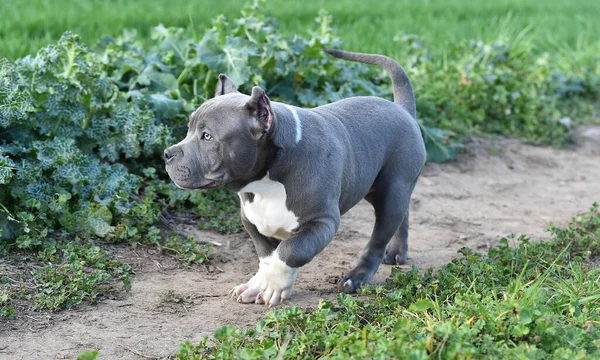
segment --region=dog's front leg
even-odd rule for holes
[[[276,239],[264,236],[257,230],[256,226],[247,219],[242,208],[241,214],[242,224],[254,242],[255,249],[259,258],[259,267],[256,274],[247,282],[234,287],[229,294],[240,303],[262,303],[262,299],[258,296],[262,290],[264,282],[264,274],[279,243]]]
[[[301,224],[299,228],[287,239],[281,242],[270,258],[269,264],[265,267],[263,275],[264,279],[262,286],[262,291],[259,296],[264,303],[270,306],[277,305],[286,299],[289,299],[300,268],[308,263],[330,243],[338,229],[340,217],[338,213],[336,216],[320,218]]]

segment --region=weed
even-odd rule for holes
[[[164,244],[158,246],[160,251],[166,251],[174,253],[177,258],[188,263],[198,263],[196,264],[208,263],[210,259],[209,254],[211,247],[210,245],[198,244],[194,238],[190,237],[186,238],[182,238],[177,235],[173,234],[168,236]]]
[[[77,360],[93,360],[97,359],[99,352],[98,350],[89,350],[80,354],[77,358]]]
[[[112,280],[117,279],[122,282],[123,289],[127,291],[131,290],[130,279],[133,270],[128,266],[112,259],[100,248],[92,244],[76,243],[77,239],[74,243],[58,243],[58,252],[44,260],[54,262],[36,269],[33,276],[35,287],[34,306],[36,310],[47,309],[54,311],[64,308],[70,308],[83,302],[94,303],[99,294],[103,291],[110,291]]]
[[[8,291],[4,290],[0,291],[0,317],[3,317],[11,319],[16,317],[16,311],[15,309],[12,305],[11,295]]]

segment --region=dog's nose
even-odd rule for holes
[[[175,156],[175,153],[171,148],[167,148],[164,152],[164,157],[165,161],[169,161],[170,160]]]

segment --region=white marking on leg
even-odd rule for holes
[[[265,304],[270,306],[277,305],[290,296],[300,268],[293,268],[282,262],[276,250],[270,259],[270,263],[266,268],[264,274],[264,283],[263,283],[261,296],[265,303]]]
[[[285,106],[289,109],[292,114],[296,124],[296,137],[295,142],[298,144],[302,137],[302,125],[299,118],[298,114],[295,108],[291,106],[286,104]]]
[[[284,240],[288,238],[293,230],[299,226],[298,218],[294,213],[287,208],[286,200],[287,196],[285,188],[282,183],[270,180],[268,173],[263,179],[249,183],[240,192],[254,193],[254,200],[244,202],[241,194],[240,197],[245,216],[257,229],[263,235],[276,238],[280,240]]]
[[[293,268],[289,266],[282,261],[275,250],[271,255],[260,259],[259,268],[257,272],[247,283],[238,285],[231,290],[232,297],[237,298],[237,302],[244,303],[249,303],[254,302],[259,303],[263,302],[270,307],[280,304],[284,300],[290,298],[300,268]]]
[[[256,273],[247,283],[241,284],[233,288],[230,293],[232,297],[237,299],[237,302],[246,303],[255,302],[259,294],[262,290],[263,285],[265,281],[265,272],[270,263],[270,261],[273,255],[271,255],[259,259],[259,267]]]

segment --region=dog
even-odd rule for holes
[[[338,283],[339,292],[353,293],[361,286],[369,283],[381,264],[402,264],[406,261],[410,198],[426,161],[426,151],[421,131],[416,119],[415,97],[408,75],[396,61],[383,55],[357,53],[326,49],[327,53],[337,58],[383,67],[391,78],[394,102],[373,95],[352,97],[311,109],[301,108],[270,100],[262,88],[255,85],[250,96],[240,93],[234,83],[224,74],[219,75],[214,97],[205,102],[191,114],[185,139],[163,151],[168,175],[178,187],[186,189],[210,189],[222,187],[239,194],[242,224],[253,240],[259,259],[258,271],[249,281],[233,288],[230,293],[238,302],[277,305],[290,297],[300,268],[309,262],[331,242],[338,229],[341,216],[363,199],[373,206],[376,218],[371,237],[356,264]]]

